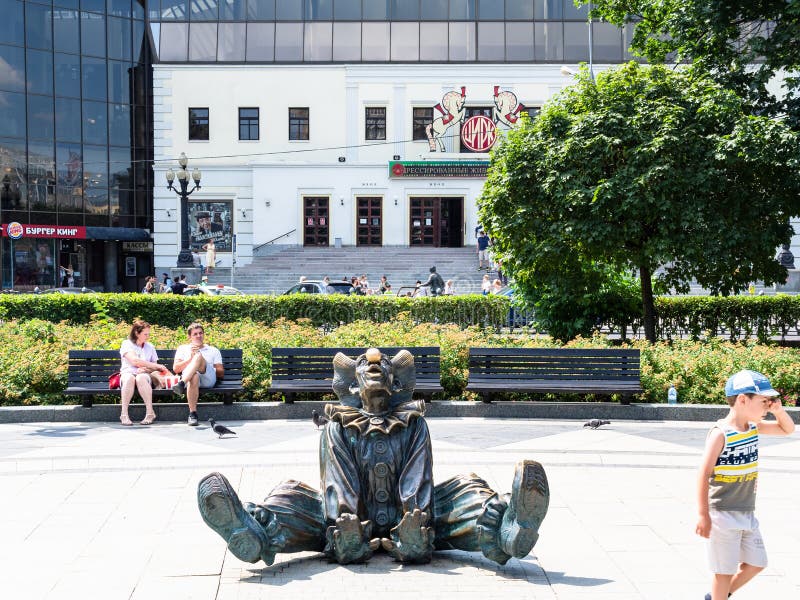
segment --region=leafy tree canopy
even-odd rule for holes
[[[567,304],[584,292],[592,295],[630,271],[639,272],[646,335],[652,340],[656,334],[652,288],[653,275],[665,285],[684,292],[693,278],[716,294],[739,292],[756,278],[768,284],[785,280],[786,272],[774,258],[775,247],[791,238],[790,215],[800,214],[800,153],[797,136],[785,125],[770,118],[747,115],[745,100],[711,80],[661,66],[646,67],[631,63],[600,74],[594,83],[585,68],[575,83],[546,104],[538,118],[512,131],[493,152],[488,177],[480,202],[480,220],[495,240],[505,267],[515,278],[523,294],[533,303],[556,294]]]
[[[785,114],[795,129],[800,128],[800,79],[797,72],[800,68],[800,0],[591,0],[595,15],[619,25],[631,22],[636,23],[632,46],[634,52],[645,57],[652,63],[661,63],[672,54],[678,61],[685,61],[749,100],[760,114],[778,115]],[[777,99],[768,86],[769,79],[782,70],[786,73],[784,96]]]

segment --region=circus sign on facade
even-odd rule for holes
[[[500,90],[500,86],[493,86],[493,98],[492,117],[478,115],[465,119],[467,93],[466,86],[461,86],[460,91],[448,91],[439,103],[434,107],[434,111],[441,114],[425,127],[431,152],[447,152],[444,139],[453,135],[447,131],[455,127],[456,132],[460,126],[461,141],[466,148],[475,152],[488,152],[497,140],[497,125],[501,124],[508,128],[514,128],[518,123],[520,112],[525,110],[525,106],[520,103],[513,92]]]

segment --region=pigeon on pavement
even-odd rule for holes
[[[214,432],[217,433],[219,438],[221,438],[225,435],[228,434],[236,436],[237,434],[233,431],[225,426],[221,424],[217,424],[213,418],[209,418],[209,422],[211,425]]]
[[[312,420],[318,429],[326,424],[329,420],[328,418],[321,414],[316,410],[312,410]]]
[[[589,427],[592,429],[596,429],[602,426],[602,425],[606,425],[610,424],[610,421],[597,419],[592,419],[585,423],[582,427]]]

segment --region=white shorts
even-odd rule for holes
[[[479,261],[488,261],[489,259],[489,255],[488,250],[479,250],[478,253],[478,257]]]
[[[215,386],[217,380],[216,371],[213,365],[206,364],[206,369],[204,373],[198,373],[199,380],[199,384],[201,388],[210,388]]]
[[[757,567],[766,567],[768,563],[765,547],[759,528],[759,524],[753,512],[740,512],[711,510],[710,515],[712,523],[712,528],[707,547],[710,570],[716,574],[733,575],[738,572],[740,563],[744,563]]]

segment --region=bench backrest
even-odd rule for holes
[[[507,379],[559,379],[578,380],[597,379],[638,381],[640,377],[640,351],[635,349],[523,348],[469,348],[469,376],[492,377]]]
[[[332,380],[333,376],[333,370],[332,361],[337,352],[341,352],[350,357],[354,358],[365,352],[367,348],[273,348],[271,374],[273,380],[309,380],[313,381]],[[411,352],[415,359],[416,375],[417,381],[434,381],[438,383],[440,379],[440,347],[410,347],[405,349]],[[378,349],[391,357],[404,347],[383,347]]]
[[[68,359],[68,385],[107,384],[108,378],[111,374],[120,370],[121,364],[121,358],[118,350],[69,350]],[[225,382],[242,381],[242,349],[220,349],[225,373]],[[156,349],[160,363],[171,370],[175,353],[175,349]]]

